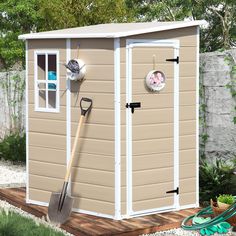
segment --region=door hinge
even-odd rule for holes
[[[126,104],[126,108],[131,108],[131,112],[134,113],[134,108],[140,108],[141,107],[141,103],[139,102],[136,102],[132,103],[128,103]]]
[[[178,196],[179,192],[179,188],[178,186],[175,190],[171,190],[166,192],[167,194],[172,193],[176,193]]]
[[[179,56],[175,57],[177,58],[170,59],[166,59],[166,61],[177,62],[175,63],[179,64]]]

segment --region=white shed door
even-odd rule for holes
[[[174,115],[176,111],[175,107],[179,103],[175,101],[176,97],[174,91],[178,85],[173,81],[178,78],[178,62],[166,61],[166,59],[175,59],[178,51],[172,46],[161,46],[155,45],[151,46],[144,44],[135,44],[129,49],[128,82],[127,86],[130,88],[128,94],[128,104],[140,102],[141,108],[134,108],[133,114],[131,108],[127,108],[128,130],[127,134],[128,139],[127,143],[129,155],[128,168],[128,196],[129,214],[132,215],[155,211],[176,208],[177,193],[166,193],[169,191],[176,190],[178,186],[178,174],[178,170],[175,153],[176,148],[175,137],[177,129],[174,128],[178,119]],[[162,88],[158,93],[147,88],[145,78],[150,70],[151,72],[155,66],[156,71],[150,77],[148,84],[157,90]]]

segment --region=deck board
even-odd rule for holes
[[[164,230],[168,230],[174,228],[179,227],[181,222],[185,217],[195,213],[200,209],[194,208],[193,209],[181,210],[177,212],[171,212],[156,214],[117,221],[100,217],[79,213],[73,213],[69,219],[65,224],[61,225],[61,228],[72,234],[76,236],[89,236],[104,235],[135,236],[137,235],[151,233]],[[25,188],[4,188],[0,190],[0,199],[4,200],[17,207],[21,208],[21,209],[38,217],[45,217],[47,213],[47,207],[40,206],[31,204],[26,204],[25,199]]]

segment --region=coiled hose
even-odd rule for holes
[[[184,219],[181,225],[182,228],[186,230],[198,230],[212,226],[227,220],[235,215],[236,215],[236,195],[235,197],[234,195],[235,203],[230,206],[229,208],[219,215],[207,222],[201,224],[197,224],[187,225],[188,222],[195,217],[200,217],[200,216],[213,214],[213,212],[211,206],[209,206],[203,209],[196,214],[194,215],[192,215]]]

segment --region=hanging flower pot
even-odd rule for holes
[[[161,71],[155,70],[153,70],[149,72],[146,77],[146,80],[145,80],[147,88],[152,91],[157,92],[163,89],[165,86],[166,79],[164,73]]]

